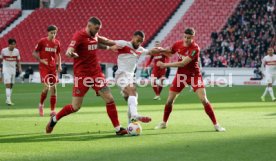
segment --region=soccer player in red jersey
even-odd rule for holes
[[[106,46],[109,45],[114,44],[114,42],[98,35],[98,33],[101,27],[101,21],[95,17],[91,17],[88,22],[87,27],[75,33],[70,44],[66,54],[69,57],[74,58],[73,66],[74,74],[74,83],[73,92],[72,103],[64,106],[56,115],[52,117],[46,127],[46,133],[51,133],[54,127],[59,120],[63,117],[70,114],[78,111],[81,107],[83,100],[83,98],[89,89],[89,88],[93,88],[103,99],[106,103],[106,109],[109,117],[116,131],[116,135],[123,135],[127,134],[127,130],[120,126],[116,106],[112,95],[109,88],[107,86],[105,78],[100,66],[96,53],[98,48],[102,49],[113,50],[112,47]]]
[[[160,95],[163,87],[163,83],[166,78],[165,76],[166,72],[166,68],[159,68],[161,67],[157,66],[157,62],[161,61],[161,62],[165,63],[169,62],[169,57],[165,55],[159,53],[157,54],[152,55],[146,65],[146,67],[150,65],[153,60],[153,66],[151,75],[151,79],[154,91],[156,96],[152,99],[157,100],[161,100],[161,99]],[[155,42],[155,46],[156,48],[160,47],[160,42],[158,41]],[[159,79],[159,84],[157,84],[157,80]]]
[[[191,86],[199,98],[202,103],[204,107],[205,111],[211,120],[214,126],[215,130],[221,132],[226,130],[218,124],[211,104],[208,100],[206,94],[205,88],[199,66],[198,62],[199,58],[200,50],[199,46],[194,42],[195,30],[192,28],[187,28],[184,33],[184,39],[176,42],[171,49],[160,49],[160,52],[168,53],[169,54],[173,54],[178,53],[178,62],[168,63],[159,62],[156,64],[162,68],[171,67],[178,67],[178,69],[174,79],[171,85],[167,101],[165,107],[164,111],[163,120],[160,124],[155,127],[157,129],[162,129],[167,127],[167,122],[173,107],[173,104],[178,94],[184,89],[187,84]]]
[[[41,80],[42,83],[44,83],[44,86],[41,94],[39,106],[39,114],[40,116],[44,116],[44,102],[47,96],[48,90],[50,90],[51,94],[50,102],[51,106],[51,111],[50,115],[52,116],[56,114],[55,111],[56,102],[57,98],[56,83],[58,83],[58,78],[56,66],[56,61],[57,59],[58,67],[58,72],[61,72],[62,68],[61,65],[60,46],[60,42],[55,38],[57,33],[58,28],[54,25],[50,25],[47,29],[48,33],[48,36],[39,40],[38,44],[36,45],[35,50],[32,55],[39,61],[39,68]]]

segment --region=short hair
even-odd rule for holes
[[[53,25],[51,25],[47,27],[47,30],[48,32],[53,31],[58,29],[57,26]]]
[[[16,45],[16,40],[13,38],[9,38],[8,40],[8,44],[11,45],[15,43]]]
[[[194,36],[195,34],[195,29],[193,28],[186,28],[184,32],[185,34],[192,35]]]
[[[158,40],[156,40],[155,43],[160,43],[160,41]]]
[[[145,35],[143,31],[135,31],[133,35],[136,36],[141,36],[143,39],[145,36]]]
[[[100,19],[96,17],[91,17],[89,20],[89,22],[94,24],[97,25],[101,25],[102,24]]]

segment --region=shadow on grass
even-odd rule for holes
[[[0,135],[0,143],[20,143],[41,142],[45,142],[64,141],[89,141],[93,140],[106,139],[123,138],[134,137],[129,135],[121,136],[116,136],[114,132],[112,131],[98,131],[96,132],[87,132],[75,133],[55,134],[35,133],[27,133],[4,135]],[[212,130],[204,131],[200,131],[172,132],[168,130],[159,130],[163,132],[158,133],[154,133],[142,134],[142,136],[152,136],[159,135],[157,136],[164,135],[177,135],[193,133],[208,133],[215,132]],[[155,129],[145,129],[142,131],[152,131]]]
[[[21,143],[40,142],[46,142],[65,141],[86,141],[102,139],[108,139],[121,138],[124,136],[116,136],[114,132],[108,131],[99,131],[97,132],[89,132],[75,133],[55,134],[35,133],[16,134],[6,135],[0,135],[0,143]]]

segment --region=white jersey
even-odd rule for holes
[[[263,58],[262,63],[262,67],[265,68],[265,71],[264,71],[266,75],[276,75],[276,55],[271,56],[267,55]]]
[[[118,57],[117,61],[118,67],[118,71],[121,71],[130,73],[134,73],[135,69],[137,65],[138,60],[140,56],[140,55],[149,53],[148,52],[148,50],[140,46],[138,49],[134,49],[132,44],[133,43],[122,40],[118,40],[114,42],[119,46],[122,48],[118,50]]]
[[[3,73],[7,73],[14,74],[16,73],[16,65],[19,60],[20,60],[20,56],[19,51],[17,48],[14,48],[13,51],[10,51],[7,46],[7,48],[2,49],[1,53],[0,58],[3,59]]]

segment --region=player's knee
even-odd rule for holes
[[[166,104],[169,105],[173,105],[174,101],[172,100],[168,100]]]
[[[200,97],[200,100],[204,106],[205,105],[208,104],[209,101],[208,100],[206,97],[202,97],[201,99]]]

